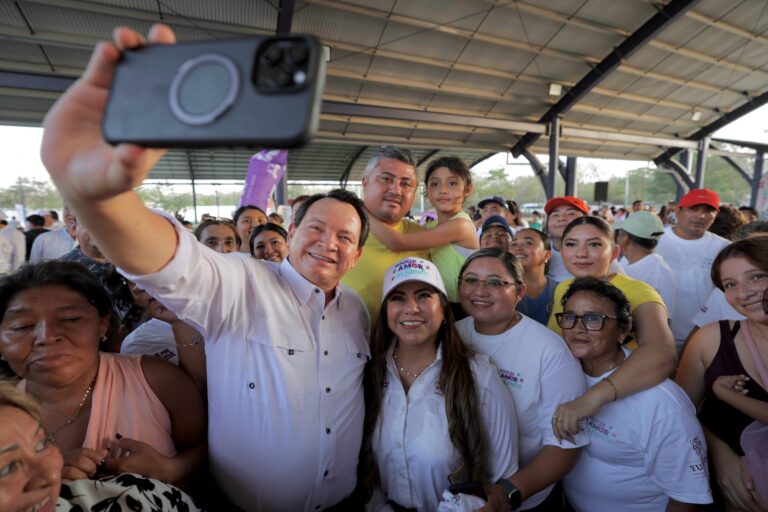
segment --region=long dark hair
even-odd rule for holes
[[[739,257],[747,259],[751,263],[764,272],[768,272],[768,260],[765,259],[768,254],[768,234],[759,234],[733,243],[723,248],[718,254],[713,262],[711,269],[711,277],[713,285],[723,291],[721,268],[722,264],[730,258]]]
[[[480,401],[469,359],[473,354],[463,342],[455,328],[455,319],[446,297],[439,293],[444,319],[437,334],[442,350],[442,364],[438,381],[438,387],[444,395],[449,434],[453,445],[460,454],[461,464],[453,472],[450,477],[453,482],[484,481],[488,478],[488,442],[480,411]],[[388,324],[386,299],[382,302],[371,345],[372,359],[367,365],[364,378],[364,386],[366,410],[358,480],[369,495],[379,482],[379,475],[372,448],[372,438],[380,412],[383,398],[383,385],[387,375],[387,352],[396,339]]]

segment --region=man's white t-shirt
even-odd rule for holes
[[[644,257],[632,264],[624,257],[619,260],[626,274],[631,278],[645,282],[654,288],[661,296],[667,308],[667,311],[674,311],[674,307],[676,294],[676,279],[672,270],[665,261],[662,256],[656,253],[652,253]]]
[[[719,288],[714,288],[705,302],[693,318],[693,324],[698,327],[703,327],[704,325],[722,320],[746,320],[745,316],[737,312],[727,301],[725,294]]]
[[[729,244],[729,241],[710,232],[706,232],[702,238],[695,240],[686,240],[675,234],[672,227],[667,227],[664,234],[659,241],[656,252],[662,256],[674,273],[677,281],[677,286],[674,309],[669,308],[672,331],[675,338],[678,342],[685,340],[688,334],[693,327],[693,318],[704,303],[714,287],[711,281],[710,273],[713,260],[721,249]]]
[[[664,512],[670,498],[683,503],[703,504],[712,502],[708,478],[706,442],[693,405],[683,390],[668,379],[656,386],[604,405],[598,414],[585,419],[585,430],[592,441],[584,448],[575,467],[562,480],[568,500],[577,512]],[[608,372],[598,377],[584,376],[588,387],[593,386],[613,372]]]
[[[475,330],[474,318],[467,317],[456,324],[461,337],[475,352],[489,356],[491,363],[497,367],[502,380],[513,396],[518,419],[520,461],[519,466],[524,469],[545,445],[567,448],[581,447],[588,443],[586,432],[575,435],[575,445],[565,442],[561,445],[555,437],[551,425],[551,420],[557,405],[574,400],[585,392],[585,384],[581,367],[561,338],[544,326],[522,314],[522,321],[500,335],[482,335]],[[526,499],[522,506],[522,510],[533,508],[546,499],[553,485]]]

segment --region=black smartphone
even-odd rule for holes
[[[454,494],[459,494],[459,493],[476,496],[486,501],[488,500],[483,483],[479,481],[469,481],[471,482],[455,483],[450,485],[449,491]]]
[[[102,125],[103,136],[110,144],[132,143],[147,147],[248,147],[291,148],[306,144],[318,129],[325,65],[322,47],[317,39],[311,36],[287,36],[192,42],[173,45],[148,45],[124,52],[115,72]]]

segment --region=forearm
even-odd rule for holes
[[[763,423],[768,423],[768,403],[746,396],[734,391],[717,394],[719,398],[741,412],[750,417]]]
[[[562,479],[573,467],[577,463],[580,448],[566,449],[548,445],[543,447],[532,462],[507,479],[519,489],[523,500]]]
[[[177,236],[173,227],[167,220],[148,209],[133,190],[102,201],[79,201],[75,198],[66,198],[79,221],[87,227],[92,237],[100,249],[111,262],[132,274],[143,275],[155,272],[163,268],[174,255],[177,243]]]
[[[614,397],[612,388],[606,383],[590,388],[586,393],[600,393],[601,404],[604,404],[619,398],[625,397],[652,387],[670,376],[674,368],[674,348],[668,350],[654,342],[653,344],[640,345],[610,377],[610,381],[615,386],[616,396]]]
[[[178,349],[179,365],[191,378],[203,397],[207,396],[207,384],[206,363],[204,345],[204,341],[198,331],[193,327],[180,320],[177,320],[171,323],[175,339]]]
[[[400,233],[389,226],[369,215],[370,223],[370,232],[389,249],[395,252],[406,250],[404,249]]]
[[[203,442],[181,451],[174,456],[168,459],[168,462],[162,470],[157,476],[151,475],[147,475],[178,486],[183,488],[197,470],[203,467],[207,459],[207,455],[208,447],[207,443]]]

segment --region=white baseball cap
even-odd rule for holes
[[[398,286],[404,283],[415,281],[426,283],[447,296],[444,285],[437,267],[430,261],[414,257],[408,257],[397,262],[388,269],[385,275],[382,297],[382,301],[387,297],[390,292]]]

